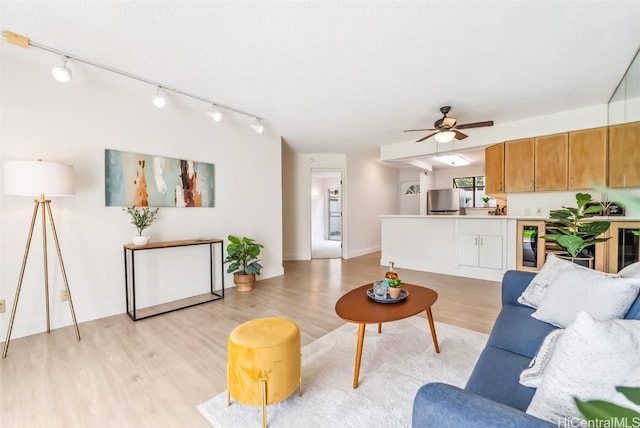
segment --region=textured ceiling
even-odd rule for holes
[[[453,105],[452,115],[462,122],[492,120],[503,123],[607,102],[640,44],[640,1],[554,1],[375,1],[310,2],[259,1],[204,1],[76,2],[44,1],[0,2],[0,29],[24,34],[34,41],[265,117],[267,125],[283,137],[293,151],[311,153],[347,153],[377,149],[381,145],[409,140],[403,129],[429,127],[440,117],[439,106]]]

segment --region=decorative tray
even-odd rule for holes
[[[367,290],[367,296],[373,300],[379,303],[396,303],[402,301],[408,297],[409,293],[407,290],[403,289],[400,290],[400,294],[398,298],[390,298],[387,294],[387,297],[383,299],[376,298],[375,294],[374,296],[373,288],[371,288]]]

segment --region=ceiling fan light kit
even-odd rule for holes
[[[438,143],[447,143],[453,141],[454,139],[461,140],[467,138],[467,135],[459,131],[461,129],[468,129],[473,128],[493,126],[494,122],[490,121],[477,122],[457,125],[457,118],[448,117],[447,115],[451,109],[451,106],[442,106],[439,111],[443,114],[443,117],[435,121],[433,128],[404,130],[404,132],[414,132],[418,131],[422,132],[427,131],[435,131],[415,141],[417,142],[421,142],[433,136]]]
[[[456,133],[452,131],[445,131],[437,133],[436,133],[434,137],[437,142],[440,143],[448,143],[452,141],[456,136]]]

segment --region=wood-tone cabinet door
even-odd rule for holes
[[[485,148],[485,194],[492,196],[501,195],[505,193],[504,184],[504,143],[501,143]]]
[[[566,190],[568,181],[568,133],[550,135],[535,138],[535,191],[562,190]]]
[[[605,127],[569,132],[569,178],[568,189],[590,189],[596,186],[602,186],[606,184],[607,160],[607,127]]]
[[[609,127],[609,186],[618,188],[629,187],[636,187],[640,186],[640,121],[619,125],[614,125]]]
[[[508,141],[504,143],[504,152],[505,160],[504,164],[505,192],[526,192],[534,190],[534,138],[528,138],[526,139]]]

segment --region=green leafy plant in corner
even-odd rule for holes
[[[640,421],[640,413],[630,409],[608,402],[600,400],[582,401],[576,398],[573,398],[579,410],[587,421],[594,421],[597,425],[592,426],[610,426],[612,427],[633,426],[634,421]],[[615,389],[621,393],[629,400],[637,405],[640,405],[640,388],[634,387],[622,387],[620,386]]]
[[[142,236],[142,232],[147,228],[151,226],[155,219],[158,213],[159,207],[153,210],[148,207],[144,207],[140,208],[138,207],[132,206],[122,209],[125,211],[131,216],[131,223],[135,226],[137,230],[139,235]]]
[[[263,247],[264,246],[247,237],[240,238],[232,235],[228,236],[229,243],[227,247],[227,256],[224,262],[229,264],[227,273],[236,273],[246,275],[254,274],[259,275],[263,267],[259,262],[258,257]]]
[[[488,203],[492,198],[488,196],[483,196],[482,199],[484,203]]]
[[[610,238],[600,238],[598,236],[607,231],[610,225],[610,221],[584,221],[585,219],[596,216],[602,212],[603,208],[602,204],[589,204],[592,200],[591,195],[584,193],[577,193],[576,196],[577,207],[561,207],[563,209],[551,210],[549,215],[550,219],[547,223],[547,229],[553,230],[555,233],[546,234],[543,238],[548,241],[555,241],[558,245],[566,250],[572,257],[576,258],[581,251],[590,246],[596,243],[605,241]]]

